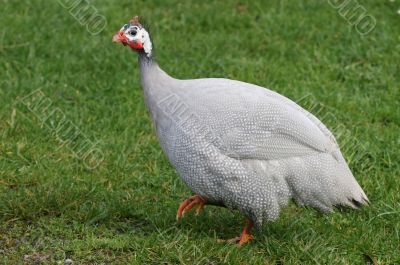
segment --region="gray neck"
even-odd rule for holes
[[[157,110],[157,106],[160,102],[166,98],[171,96],[172,92],[173,85],[176,80],[163,71],[157,64],[152,56],[148,57],[144,52],[145,51],[141,51],[137,54],[139,55],[138,59],[140,68],[141,79],[142,85],[144,92],[145,102],[153,116],[156,115]]]
[[[153,55],[147,56],[147,54],[142,50],[138,52],[138,59],[141,71],[142,72],[148,68],[158,64],[154,61]]]

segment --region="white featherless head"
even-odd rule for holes
[[[150,57],[152,53],[152,45],[149,33],[146,30],[139,22],[138,16],[134,16],[130,21],[129,24],[125,24],[120,30],[119,32],[114,35],[113,40],[115,42],[121,42],[122,44],[130,46],[133,49],[137,51],[142,50],[145,52],[148,57]]]

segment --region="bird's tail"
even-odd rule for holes
[[[341,205],[350,207],[356,209],[360,208],[361,206],[370,204],[369,200],[367,196],[361,187],[358,183],[350,170],[346,164],[340,166],[345,167],[346,173],[337,177],[338,179],[338,189],[342,189],[341,196],[342,197],[338,197],[336,203],[334,203],[335,206],[339,206]]]
[[[309,205],[322,211],[327,212],[332,211],[334,206],[344,206],[356,209],[369,203],[368,197],[356,180],[339,150],[337,159],[330,154],[320,154],[302,159],[302,164],[306,171],[307,176],[303,176],[296,173],[286,179],[292,191],[292,195],[295,200],[301,204]]]
[[[339,190],[335,193],[339,195],[336,199],[337,201],[333,204],[336,206],[347,206],[352,208],[357,209],[364,205],[368,205],[370,203],[367,196],[359,184],[356,180],[338,148],[337,151],[337,158],[335,159],[337,163],[332,162],[332,167],[335,167],[338,174],[335,178],[337,184],[336,189]]]

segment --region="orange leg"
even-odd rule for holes
[[[245,226],[240,236],[231,239],[225,240],[218,240],[218,242],[222,243],[226,242],[231,243],[236,243],[239,245],[237,246],[242,246],[250,241],[254,239],[254,238],[250,233],[251,230],[253,226],[253,222],[251,220],[247,219],[246,218]]]
[[[196,215],[198,215],[200,213],[204,206],[206,202],[201,196],[197,195],[193,196],[192,196],[182,202],[179,207],[177,212],[176,219],[179,220],[184,214],[188,212],[195,206],[197,206],[196,211]]]

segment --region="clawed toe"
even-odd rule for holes
[[[197,195],[190,197],[182,202],[179,207],[177,212],[176,219],[178,220],[183,217],[184,214],[188,212],[193,208],[196,206],[197,207],[195,211],[197,216],[200,213],[206,203],[206,202],[201,196]],[[216,242],[221,243],[237,243],[238,246],[242,246],[255,238],[250,234],[250,230],[251,230],[253,226],[253,222],[251,220],[247,219],[245,225],[245,226],[240,236],[226,240],[220,239]]]
[[[250,234],[249,233],[253,226],[253,222],[249,220],[246,220],[246,223],[244,228],[240,236],[226,240],[220,239],[217,240],[218,243],[237,243],[238,246],[242,246],[255,238]]]
[[[230,239],[217,239],[217,242],[220,243],[238,243],[240,240],[240,236],[237,236],[239,237],[235,237]]]
[[[194,195],[196,196],[192,196],[182,202],[179,207],[177,212],[176,219],[179,220],[184,214],[188,212],[195,206],[197,206],[197,207],[195,211],[197,216],[201,211],[203,208],[205,204],[205,200],[200,196],[198,195]]]
[[[239,246],[243,246],[244,245],[250,241],[254,239],[255,238],[251,235],[247,234],[245,235],[244,235],[236,237],[229,239],[218,239],[217,242],[220,243],[235,243]]]

